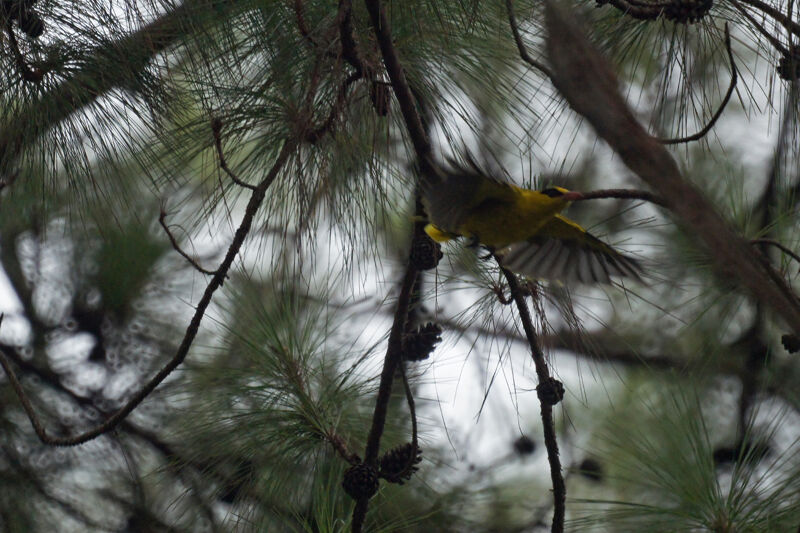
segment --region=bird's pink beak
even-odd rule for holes
[[[583,198],[583,193],[575,191],[571,191],[573,192],[568,192],[563,195],[563,198],[568,201],[572,202],[573,201],[579,200]]]

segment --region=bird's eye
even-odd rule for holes
[[[548,196],[552,198],[563,196],[564,192],[563,191],[558,189],[559,188],[554,188],[550,187],[552,188],[547,188],[541,191],[541,193]]]

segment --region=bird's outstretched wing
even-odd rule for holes
[[[466,166],[448,158],[448,167],[436,166],[437,176],[426,176],[422,181],[422,201],[430,221],[438,227],[448,232],[457,233],[463,222],[477,206],[485,202],[510,203],[515,201],[518,190],[510,185],[489,176],[481,170],[471,157],[467,157]]]
[[[547,223],[531,238],[525,241],[513,243],[497,251],[503,266],[514,272],[538,279],[556,280],[564,282],[603,283],[610,283],[612,277],[629,277],[641,281],[642,267],[636,259],[624,255],[587,232],[577,224],[558,214],[552,220]]]

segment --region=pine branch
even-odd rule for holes
[[[14,161],[28,144],[32,144],[42,135],[66,119],[90,105],[113,89],[126,84],[130,79],[147,66],[154,56],[180,41],[189,29],[197,28],[198,22],[219,16],[220,10],[231,11],[237,3],[224,0],[187,0],[183,3],[137,31],[119,40],[98,46],[79,62],[84,66],[80,71],[64,80],[44,95],[23,105],[20,110],[0,125],[0,175],[7,173]]]
[[[620,156],[627,166],[664,198],[680,222],[686,225],[705,245],[716,264],[717,272],[724,277],[734,279],[757,299],[780,315],[793,330],[800,332],[800,304],[791,289],[770,266],[763,263],[745,239],[735,233],[697,189],[683,178],[674,160],[659,141],[646,133],[620,95],[616,78],[608,65],[586,38],[582,30],[552,2],[546,3],[547,37],[547,48],[553,70],[555,86],[577,112],[585,117],[598,133]]]
[[[200,324],[215,292],[223,283],[250,230],[256,213],[263,203],[267,189],[274,181],[294,150],[295,143],[287,139],[271,169],[252,194],[241,222],[235,233],[233,240],[222,262],[207,286],[198,304],[180,345],[172,359],[115,413],[104,422],[93,428],[78,435],[67,437],[54,437],[48,434],[36,416],[4,354],[0,353],[0,363],[11,381],[18,396],[23,405],[36,432],[42,442],[56,446],[70,446],[84,443],[112,430],[146,398],[169,375],[183,362],[199,330]]]

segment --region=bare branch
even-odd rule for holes
[[[684,137],[671,139],[660,139],[660,142],[667,145],[685,143],[701,139],[710,132],[722,114],[732,96],[738,80],[738,71],[733,56],[728,22],[727,21],[724,28],[725,36],[725,43],[731,70],[731,81],[725,96],[718,110],[712,117],[706,126],[698,132],[692,135]]]
[[[172,245],[173,249],[186,259],[195,269],[204,274],[209,275],[214,275],[217,271],[211,271],[204,268],[197,263],[194,259],[184,252],[171,232],[165,221],[166,213],[165,209],[162,207],[159,217],[159,223],[167,235]]]
[[[388,20],[380,0],[365,0],[365,1],[391,83],[398,101],[407,128],[424,173],[427,169],[426,165],[430,165],[431,146],[426,132],[416,108],[411,90],[393,44]]]
[[[526,62],[539,70],[549,78],[551,75],[550,69],[542,63],[537,61],[530,57],[520,34],[516,20],[513,7],[513,0],[506,0],[506,6],[508,14],[510,26],[521,58]]]
[[[222,122],[220,119],[216,118],[212,120],[211,125],[216,151],[219,161],[220,168],[225,171],[234,183],[244,188],[254,191],[256,187],[241,180],[236,176],[228,166],[222,148],[221,134]]]
[[[778,241],[773,239],[767,238],[757,238],[750,241],[753,244],[767,244],[776,247],[789,256],[800,265],[800,256],[784,245]]]
[[[340,456],[352,466],[361,462],[360,458],[357,454],[350,452],[343,438],[331,429],[327,432],[325,436]]]

